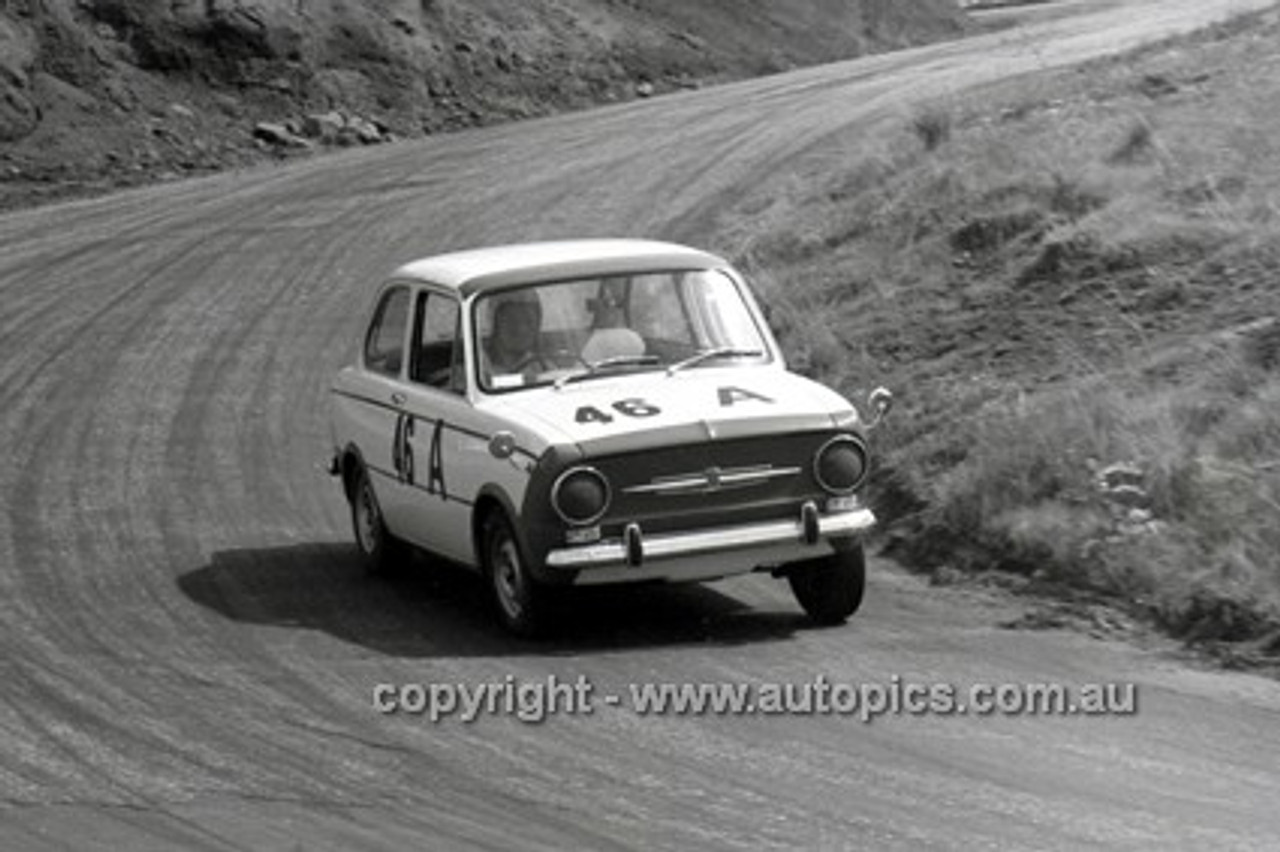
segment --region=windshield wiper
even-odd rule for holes
[[[668,377],[685,368],[693,366],[713,358],[730,357],[756,357],[764,354],[760,349],[745,349],[730,347],[719,347],[700,351],[680,361],[668,366],[666,370]]]
[[[584,370],[564,375],[556,379],[554,383],[555,389],[559,389],[568,383],[595,375],[604,370],[615,367],[638,366],[652,365],[657,364],[659,360],[658,356],[650,354],[643,355],[625,355],[609,357],[593,362],[586,362]]]

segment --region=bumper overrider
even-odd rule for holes
[[[553,548],[546,554],[545,564],[552,569],[577,571],[620,566],[639,569],[652,563],[752,549],[799,559],[831,551],[829,540],[855,537],[871,529],[875,523],[874,514],[867,508],[822,515],[813,501],[802,504],[798,517],[739,525],[722,526],[692,531],[671,532],[646,535],[638,523],[627,524],[620,539],[587,544]]]

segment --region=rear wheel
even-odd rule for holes
[[[548,591],[531,576],[510,522],[502,511],[494,510],[486,517],[483,527],[483,556],[485,573],[496,612],[504,627],[515,634],[528,637],[539,635],[545,629],[545,610]]]
[[[367,573],[374,575],[384,575],[390,573],[403,562],[408,548],[387,530],[382,514],[367,471],[362,466],[357,474],[356,483],[351,495],[351,507],[352,523],[356,542]]]
[[[794,564],[788,572],[788,579],[795,597],[808,616],[819,624],[832,625],[841,623],[856,612],[862,601],[865,588],[865,555],[861,542],[841,543],[840,550],[827,556]]]

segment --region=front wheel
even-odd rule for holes
[[[788,574],[788,580],[798,602],[811,619],[820,624],[831,625],[842,623],[857,611],[863,599],[866,573],[864,548],[860,542],[845,544],[831,555],[791,565]]]
[[[544,631],[547,590],[531,576],[509,520],[502,511],[492,511],[485,520],[483,528],[483,559],[485,574],[496,611],[503,626],[513,633],[528,637],[540,635]]]

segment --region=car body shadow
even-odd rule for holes
[[[232,621],[322,631],[341,640],[394,657],[434,657],[538,655],[560,656],[600,650],[689,645],[731,645],[786,639],[809,624],[798,612],[760,611],[703,584],[635,585],[570,590],[556,601],[551,632],[547,639],[527,640],[506,634],[494,619],[481,578],[462,567],[417,556],[390,577],[370,577],[363,572],[353,544],[315,543],[264,548],[217,551],[208,565],[181,575],[176,582],[186,597]]]

